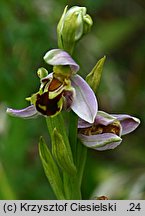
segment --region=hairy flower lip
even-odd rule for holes
[[[123,114],[115,114],[111,115],[102,111],[98,111],[95,120],[93,124],[90,124],[82,119],[81,118],[78,122],[78,136],[84,145],[90,148],[91,148],[102,151],[102,150],[106,150],[116,148],[121,142],[122,141],[121,136],[129,133],[133,131],[137,128],[141,121],[137,118],[129,115]],[[96,134],[91,134],[91,127],[101,124],[104,128],[105,127],[106,132],[101,131],[100,133]],[[119,122],[120,126],[120,132],[118,135],[118,131],[115,135],[115,130],[114,128],[112,132],[112,127],[109,126],[114,125],[115,121]],[[85,129],[88,130],[85,134]]]
[[[48,97],[48,93],[46,92],[41,95],[38,94],[37,97],[36,103],[36,107],[37,111],[46,116],[50,116],[55,115],[62,109],[62,104],[59,105],[59,101],[61,100],[62,95],[61,93],[56,97],[52,99],[49,99]]]

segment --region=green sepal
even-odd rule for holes
[[[90,86],[94,92],[95,94],[99,85],[103,69],[104,64],[106,57],[105,55],[104,57],[100,59],[89,74],[87,75],[86,80],[87,82]]]
[[[93,21],[90,15],[86,14],[84,17],[84,28],[83,26],[84,30],[84,34],[86,34],[90,31],[93,24]]]
[[[39,147],[39,153],[45,173],[54,192],[58,200],[59,199],[65,199],[64,196],[63,191],[63,187],[62,180],[60,176],[59,170],[52,156],[50,151],[47,146],[43,138],[41,137],[40,136]]]
[[[76,168],[72,160],[71,161],[71,157],[67,148],[64,141],[62,136],[58,131],[56,128],[54,128],[52,136],[52,153],[57,162],[61,169],[71,175],[75,175],[76,173]]]
[[[60,34],[62,31],[64,23],[64,19],[68,9],[68,5],[67,5],[64,10],[62,15],[57,26],[58,41],[58,47],[63,49],[63,43],[62,34]]]

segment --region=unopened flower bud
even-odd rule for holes
[[[86,13],[86,8],[84,7],[75,6],[67,10],[67,7],[65,8],[61,18],[58,24],[57,28],[58,40],[58,44],[59,48],[63,49],[71,54],[75,45],[76,42],[81,39],[82,36],[90,31],[90,29],[93,23],[91,17],[87,14]]]

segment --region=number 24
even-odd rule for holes
[[[136,211],[136,210],[140,211],[141,210],[140,203],[137,204],[133,203],[128,204],[130,205],[130,207],[129,211]]]

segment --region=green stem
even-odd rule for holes
[[[85,166],[86,162],[87,154],[87,148],[83,145],[79,139],[78,138],[77,147],[77,163],[78,177],[78,181],[81,188],[81,186],[82,180]]]
[[[65,196],[67,200],[81,200],[81,198],[82,200],[80,187],[78,183],[78,178],[77,176],[73,176],[71,177],[66,173],[64,173],[63,176],[64,186],[65,186],[64,188]]]
[[[74,162],[75,163],[76,163],[77,147],[77,129],[78,121],[78,117],[72,110],[70,113],[70,118],[69,133],[69,140],[72,151]]]
[[[78,140],[77,144],[76,153],[76,161],[77,171],[77,175],[75,176],[70,177],[67,173],[64,173],[63,178],[64,186],[68,186],[66,187],[64,187],[65,195],[66,199],[74,200],[72,199],[81,200],[82,198],[81,191],[81,187],[83,175],[86,161],[87,155],[87,148]]]

